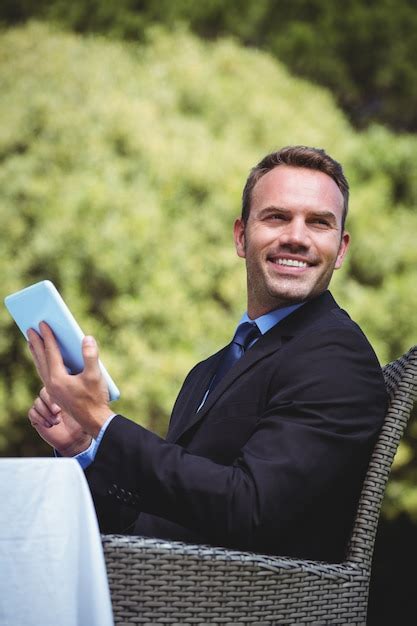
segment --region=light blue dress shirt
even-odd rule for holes
[[[303,303],[301,303],[274,310],[251,321],[246,311],[239,322],[239,325],[245,322],[255,322],[262,335],[269,331],[273,327],[295,310],[302,306]],[[74,457],[80,464],[83,469],[87,468],[94,460],[96,453],[106,430],[111,421],[116,414],[112,414],[103,425],[98,435],[97,439],[93,439],[89,447],[84,451]],[[203,406],[210,389],[210,386],[206,391],[198,410]]]
[[[93,462],[99,446],[104,435],[105,431],[107,427],[110,423],[113,418],[116,414],[114,413],[108,418],[101,428],[99,433],[96,439],[92,439],[90,446],[84,451],[80,453],[74,457],[79,463],[84,470]],[[55,456],[60,456],[56,451],[55,452]]]
[[[253,320],[249,318],[249,317],[246,311],[239,322],[239,325],[245,322],[255,322],[260,331],[262,335],[264,334],[290,314],[303,305],[305,303],[298,303],[290,306],[274,310]]]

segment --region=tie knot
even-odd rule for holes
[[[261,333],[255,323],[245,322],[239,325],[233,338],[233,342],[238,344],[245,351],[255,339],[259,337]]]

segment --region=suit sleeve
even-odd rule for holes
[[[283,347],[276,367],[270,365],[266,403],[249,438],[232,464],[222,465],[204,457],[191,454],[179,445],[168,443],[153,433],[121,416],[116,416],[107,429],[94,463],[88,471],[88,477],[98,511],[112,519],[105,528],[107,532],[119,531],[140,511],[158,516],[191,529],[202,531],[209,541],[219,545],[262,550],[262,538],[275,533],[283,533],[308,510],[309,504],[326,493],[330,495],[348,483],[361,481],[386,410],[386,395],[379,366],[362,333],[339,327],[316,332],[307,337],[295,338],[290,349]],[[118,501],[113,495],[118,485]],[[123,518],[122,511],[130,511]]]

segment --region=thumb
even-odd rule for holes
[[[82,351],[84,363],[85,364],[84,371],[87,375],[92,375],[100,377],[101,373],[99,366],[98,359],[99,358],[98,347],[94,337],[90,336],[84,336],[82,343]]]

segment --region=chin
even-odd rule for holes
[[[295,284],[291,281],[285,285],[281,283],[280,285],[270,285],[268,291],[270,296],[276,300],[280,300],[284,302],[288,305],[299,303],[311,299],[324,292],[328,288],[329,281],[325,281],[321,284],[308,285],[306,284]]]
[[[279,288],[272,288],[268,290],[271,297],[277,300],[281,300],[290,304],[303,301],[311,297],[311,291],[307,288],[300,286],[297,289],[293,284],[287,288],[282,286]]]

